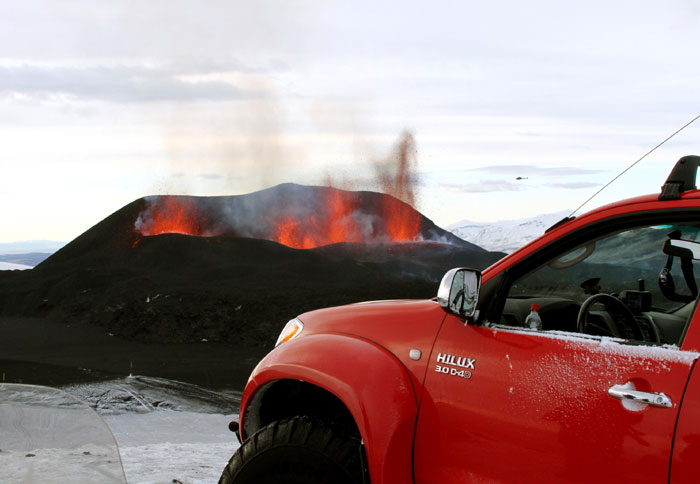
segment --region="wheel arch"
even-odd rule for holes
[[[244,393],[241,408],[241,431],[244,439],[263,426],[278,418],[289,418],[293,412],[323,419],[329,419],[360,435],[364,444],[372,483],[412,482],[412,447],[417,410],[416,394],[409,375],[402,362],[387,349],[369,340],[351,335],[334,333],[309,335],[280,346],[263,359],[253,372]]]
[[[245,435],[251,435],[258,430],[274,422],[300,415],[317,418],[331,424],[341,426],[350,433],[360,436],[360,432],[354,418],[345,404],[333,393],[323,388],[303,380],[287,379],[280,379],[268,382],[261,386],[249,401],[246,408]]]

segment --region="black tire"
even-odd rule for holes
[[[363,479],[360,439],[346,434],[340,429],[334,429],[323,422],[305,417],[295,417],[273,423],[261,429],[245,441],[232,457],[223,472],[218,484],[361,484]]]

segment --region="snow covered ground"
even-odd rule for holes
[[[169,410],[154,410],[144,414],[129,413],[103,417],[117,440],[125,474],[129,484],[170,484],[174,483],[193,484],[216,483],[224,467],[239,445],[234,434],[228,430],[228,424],[235,415],[207,414]]]
[[[71,386],[64,389],[95,408],[110,428],[117,442],[128,484],[200,484],[217,482],[225,465],[238,447],[238,443],[234,434],[228,430],[228,423],[237,416],[240,392],[230,391],[219,392],[206,389],[191,384],[153,377],[134,376],[111,381]]]
[[[22,484],[61,484],[67,482],[78,484],[92,484],[96,482],[107,484],[124,484],[124,474],[114,439],[105,423],[88,407],[70,395],[52,388],[30,385],[0,383],[0,476],[3,483]]]
[[[82,484],[104,483],[123,484],[125,477],[128,484],[193,484],[216,483],[229,459],[238,447],[235,435],[227,429],[229,422],[236,417],[240,400],[240,391],[214,391],[190,384],[159,378],[135,376],[105,381],[67,386],[60,390],[32,385],[0,384],[0,457],[1,481],[16,484],[57,484],[67,482]]]

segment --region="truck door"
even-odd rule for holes
[[[535,259],[511,266],[499,293],[490,297],[502,298],[485,324],[466,324],[453,314],[446,317],[433,350],[419,411],[414,456],[415,483],[620,482],[655,483],[668,481],[673,435],[683,392],[697,354],[678,348],[695,307],[696,292],[680,283],[687,279],[674,261],[661,250],[669,233],[680,229],[686,238],[699,236],[695,225],[646,225],[605,235],[573,248],[565,246],[544,261]],[[659,273],[670,264],[669,271],[679,282],[672,292],[659,289]],[[526,329],[524,322],[533,304],[539,304],[542,330]]]
[[[700,370],[696,362],[684,394],[676,431],[674,438],[673,455],[671,466],[670,479],[670,484],[692,484],[698,482],[698,463],[700,459],[700,430],[697,425],[700,420]]]

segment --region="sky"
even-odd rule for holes
[[[0,0],[0,242],[43,239],[69,241],[134,199],[153,194],[230,195],[247,193],[285,182],[322,185],[327,179],[356,181],[359,188],[369,188],[375,164],[390,154],[403,133],[412,133],[416,143],[418,209],[442,227],[461,220],[496,221],[572,209],[658,143],[700,113],[700,2],[693,0],[643,1],[400,1],[273,0],[23,1]],[[676,160],[686,154],[700,154],[700,120],[670,140],[584,208],[588,209],[634,195],[657,192]]]

